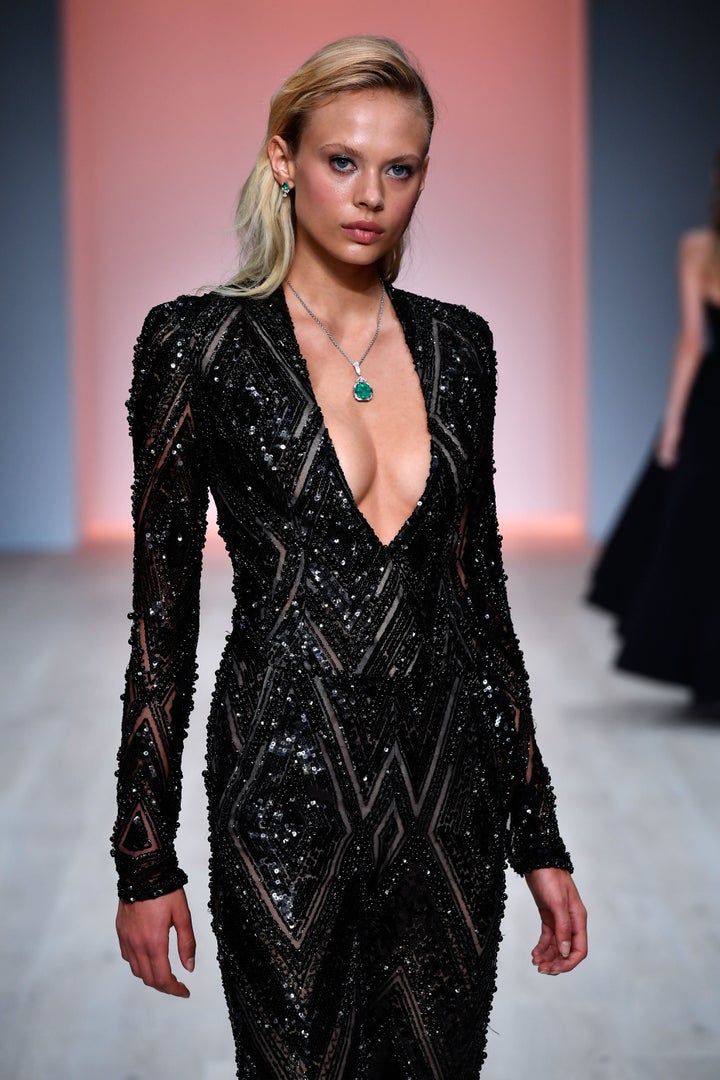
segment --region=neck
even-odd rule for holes
[[[380,280],[377,264],[361,267],[350,266],[346,264],[332,265],[295,258],[286,278],[311,307],[318,306],[328,314],[334,313],[363,312],[370,306],[377,305],[380,293]]]

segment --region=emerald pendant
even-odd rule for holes
[[[371,401],[373,395],[373,389],[369,383],[363,378],[358,378],[353,387],[353,394],[356,401],[361,402]]]

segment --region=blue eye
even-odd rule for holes
[[[350,158],[343,156],[333,156],[330,160],[331,165],[339,172],[347,172],[353,167],[353,163]]]
[[[400,178],[405,178],[411,176],[413,172],[412,166],[401,164],[394,164],[390,166],[390,172],[393,177]]]

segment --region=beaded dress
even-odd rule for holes
[[[520,874],[546,865],[572,869],[556,823],[553,791],[535,739],[526,675],[508,609],[493,494],[492,439],[496,364],[488,324],[464,308],[426,299],[389,287],[387,295],[399,318],[423,390],[431,447],[431,465],[422,498],[391,542],[382,544],[355,504],[317,404],[281,289],[262,301],[212,295],[180,298],[151,310],[137,343],[129,412],[135,459],[133,506],[136,541],[130,664],[126,684],[114,848],[123,900],[148,899],[181,887],[186,880],[173,851],[180,798],[182,745],[192,701],[199,612],[198,592],[209,489],[233,568],[234,616],[217,675],[209,723],[206,779],[211,841],[211,909],[241,1078],[257,1080],[469,1080],[480,1075],[495,978],[507,859]]]

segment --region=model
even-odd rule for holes
[[[195,944],[173,844],[180,801],[180,760],[194,686],[200,568],[209,490],[234,570],[235,613],[217,679],[209,725],[206,779],[210,813],[212,915],[241,1078],[435,1078],[469,1080],[480,1075],[494,985],[507,860],[526,877],[543,923],[533,962],[549,975],[571,970],[586,954],[585,915],[556,822],[551,784],[535,739],[526,675],[508,611],[493,493],[494,353],[487,323],[464,308],[395,289],[405,233],[426,179],[434,109],[424,82],[399,46],[387,39],[355,36],[324,47],[287,80],[273,100],[266,142],[241,195],[238,218],[246,256],[235,282],[209,295],[181,297],[150,312],[137,345],[130,414],[136,466],[133,504],[136,540],[133,624],[118,779],[119,809],[114,845],[120,880],[118,929],[123,955],[146,984],[185,997],[168,959],[168,932],[175,927],[182,964],[192,970]]]

